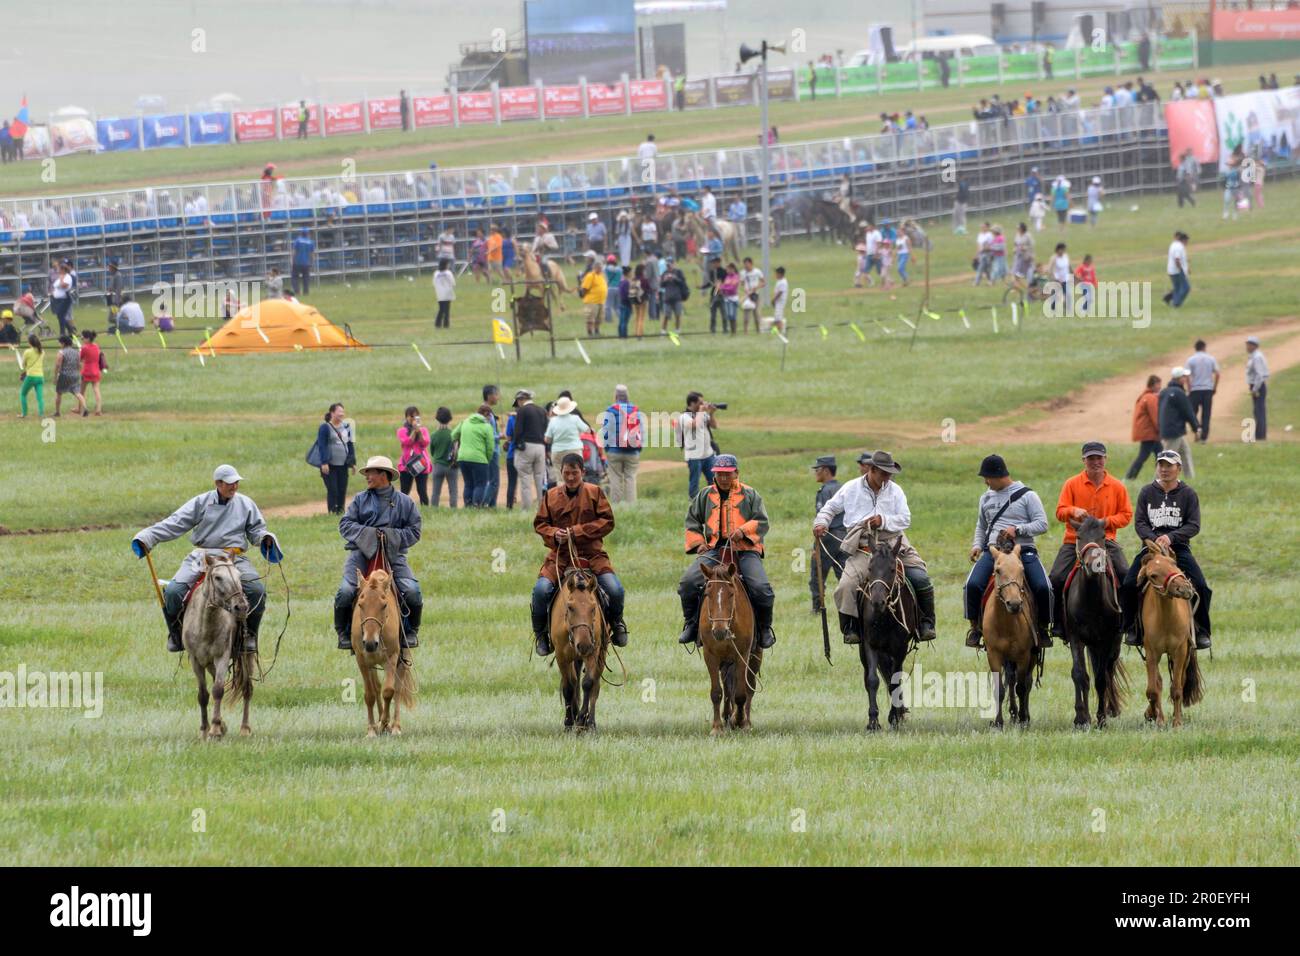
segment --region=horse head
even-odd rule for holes
[[[381,569],[373,571],[368,578],[361,571],[357,572],[358,592],[355,607],[360,620],[362,646],[366,653],[374,653],[379,650],[383,637],[383,629],[386,617],[389,611],[392,587],[390,575]]]
[[[1020,614],[1026,604],[1026,586],[1023,567],[1020,557],[1021,547],[1016,542],[1009,551],[1004,546],[993,552],[995,586],[997,597],[1002,603],[1007,613],[1014,616]]]
[[[871,540],[870,553],[867,574],[868,580],[865,590],[866,606],[865,623],[869,624],[881,615],[887,613],[887,607],[896,590],[897,584],[897,562],[903,546],[903,538],[900,534],[892,545],[881,545],[877,534],[873,532]]]
[[[207,598],[207,605],[219,607],[231,613],[245,614],[249,611],[247,600],[243,592],[239,571],[230,555],[223,553],[216,555],[207,553],[204,557],[204,568],[209,592]]]
[[[1105,522],[1101,519],[1088,515],[1076,526],[1076,554],[1079,562],[1086,573],[1092,575],[1100,575],[1105,573],[1108,565],[1108,557],[1105,545]]]
[[[1148,582],[1155,591],[1163,597],[1191,600],[1195,597],[1195,589],[1187,575],[1179,569],[1171,551],[1166,547],[1158,545],[1153,541],[1144,542],[1147,552],[1147,556],[1139,574],[1139,583]]]
[[[564,595],[564,612],[566,632],[578,655],[586,659],[595,651],[599,638],[600,620],[596,581],[594,575],[587,571],[574,569],[566,573]]]
[[[715,641],[729,640],[733,635],[736,607],[737,568],[735,564],[728,563],[724,565],[706,566],[702,567],[706,580],[704,602],[707,624]]]

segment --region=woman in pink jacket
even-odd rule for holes
[[[401,493],[409,494],[412,484],[415,484],[421,504],[427,506],[429,502],[427,489],[429,475],[432,470],[432,462],[428,453],[430,438],[428,429],[422,426],[418,407],[410,406],[405,411],[405,420],[396,433],[402,449],[398,467]]]

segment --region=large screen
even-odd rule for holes
[[[583,76],[593,83],[616,83],[622,75],[636,76],[636,45],[634,0],[526,0],[524,5],[529,77],[531,82],[542,81],[548,84],[571,84]]]

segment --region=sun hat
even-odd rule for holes
[[[557,415],[566,415],[571,413],[577,408],[576,404],[572,399],[565,397],[560,397],[552,406],[553,412]]]
[[[372,456],[367,461],[365,465],[361,470],[363,474],[370,470],[379,470],[386,471],[389,475],[391,480],[396,480],[398,476],[397,470],[393,465],[391,459],[385,456]]]
[[[865,463],[867,463],[889,474],[896,474],[902,471],[902,466],[895,461],[889,452],[881,450],[877,450],[872,453]]]

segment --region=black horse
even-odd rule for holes
[[[834,240],[839,243],[852,243],[858,235],[856,218],[845,213],[838,203],[814,192],[803,192],[791,197],[786,206],[787,213],[795,216],[802,222],[807,236],[811,238],[815,232],[820,233],[824,241]]]
[[[1122,614],[1118,599],[1118,583],[1112,573],[1105,545],[1105,522],[1089,515],[1076,528],[1077,566],[1064,592],[1064,623],[1073,659],[1072,676],[1075,688],[1075,727],[1089,728],[1089,661],[1096,686],[1097,700],[1096,723],[1099,728],[1105,726],[1107,718],[1119,716],[1122,708],[1122,693],[1127,691],[1128,680],[1121,658]]]
[[[902,705],[901,685],[905,679],[903,669],[912,635],[916,630],[919,618],[915,598],[899,567],[898,556],[904,542],[901,534],[892,547],[878,544],[874,536],[871,541],[867,583],[858,594],[858,620],[863,638],[858,646],[864,673],[864,683],[869,696],[869,720],[866,731],[879,731],[877,695],[881,675],[886,679],[890,697],[889,724],[895,727],[904,719],[908,709]]]

